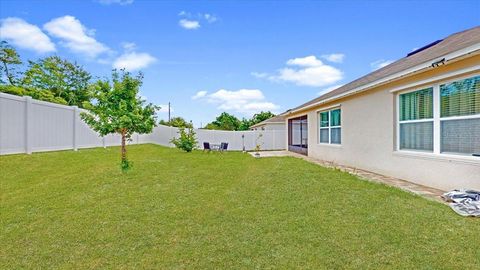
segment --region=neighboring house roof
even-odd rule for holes
[[[281,115],[276,115],[278,116],[275,116],[263,121],[251,126],[250,127],[250,128],[254,128],[260,126],[262,126],[268,124],[280,123],[284,123],[285,119],[285,116]]]
[[[344,96],[367,90],[361,88],[367,88],[369,89],[382,83],[382,80],[387,79],[390,81],[407,75],[426,68],[434,68],[432,64],[433,63],[452,53],[465,49],[465,54],[476,52],[480,52],[480,26],[453,34],[442,40],[438,40],[419,49],[408,54],[407,56],[396,61],[391,64],[379,69],[323,95],[292,109],[282,114],[284,115],[288,113],[308,108],[324,102],[343,97]],[[446,62],[462,55],[455,55],[443,60]],[[416,70],[410,70],[425,63],[429,63],[426,66],[420,67]],[[401,73],[406,71],[411,71],[405,75]]]

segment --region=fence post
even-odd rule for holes
[[[72,106],[73,110],[73,150],[76,151],[78,150],[77,139],[77,121],[78,107],[76,106]]]
[[[106,140],[104,135],[102,138],[103,149],[104,148],[106,148]]]
[[[32,152],[31,141],[31,137],[30,137],[32,133],[31,130],[32,120],[31,118],[32,114],[31,110],[32,98],[29,96],[24,96],[25,102],[25,135],[24,133],[25,139],[25,150],[26,154],[31,154]]]
[[[276,147],[276,130],[272,130],[272,135],[273,139],[272,146],[272,150],[277,150]]]

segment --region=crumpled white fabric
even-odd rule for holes
[[[445,201],[449,203],[450,207],[457,213],[463,216],[467,216],[480,217],[480,191],[470,190],[454,190],[443,194],[442,197]]]

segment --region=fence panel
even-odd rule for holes
[[[28,118],[29,127],[27,133],[31,142],[31,151],[33,152],[57,150],[69,149],[73,149],[74,114],[74,110],[70,107],[40,101],[32,100],[31,105],[31,113]]]
[[[22,153],[26,151],[25,138],[26,129],[25,122],[26,113],[25,110],[25,98],[12,95],[1,94],[0,99],[0,154]]]

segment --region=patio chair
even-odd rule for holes
[[[220,147],[220,151],[223,152],[223,151],[227,151],[228,147],[228,143],[226,143],[222,142]]]
[[[209,142],[203,142],[203,149],[204,147],[203,151],[205,152],[206,151],[210,152],[211,151],[210,144]]]

